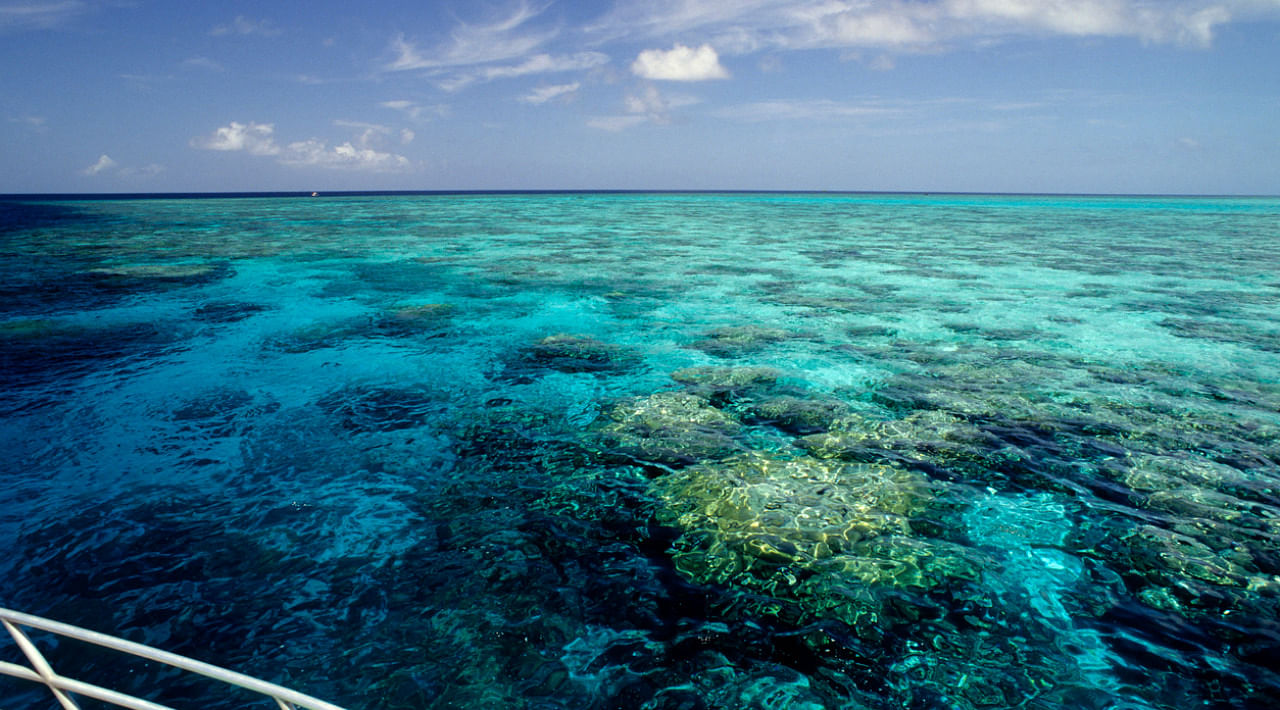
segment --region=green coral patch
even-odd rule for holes
[[[911,520],[925,511],[936,498],[935,485],[922,475],[895,466],[824,461],[809,457],[781,458],[754,452],[714,464],[696,465],[654,480],[652,488],[660,504],[658,520],[681,531],[671,551],[677,570],[699,583],[736,586],[798,603],[802,614],[814,617],[834,616],[851,622],[876,609],[896,589],[928,590],[951,579],[973,580],[978,577],[979,560],[959,546],[915,534]]]

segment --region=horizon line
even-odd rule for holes
[[[102,192],[0,193],[0,200],[118,200],[141,199],[211,199],[309,197],[411,196],[526,195],[718,195],[781,195],[960,196],[995,197],[1188,198],[1277,199],[1280,195],[1241,193],[1152,193],[1022,192],[925,190],[756,189],[582,189],[576,188],[520,189],[506,189],[383,190],[341,190],[323,191],[301,190],[132,192]]]

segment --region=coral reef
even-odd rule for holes
[[[661,391],[649,396],[625,399],[606,409],[600,419],[592,428],[591,437],[606,457],[669,466],[681,466],[723,458],[744,450],[744,445],[736,438],[741,431],[741,424],[702,398],[686,392]]]
[[[705,337],[689,346],[719,358],[731,359],[758,352],[771,345],[793,338],[798,336],[784,330],[753,325],[716,328],[705,333]]]
[[[532,378],[547,371],[554,371],[566,373],[605,373],[621,371],[634,367],[639,361],[637,355],[627,348],[604,342],[589,336],[562,334],[556,334],[541,338],[536,342],[521,348],[508,362],[500,379],[513,380]]]
[[[922,475],[894,466],[824,461],[805,456],[784,458],[753,452],[719,462],[692,466],[654,480],[652,486],[660,505],[658,520],[682,532],[672,551],[677,569],[699,583],[739,586],[799,604],[802,618],[836,618],[859,627],[886,611],[884,605],[894,589],[922,591],[954,579],[977,580],[981,558],[952,543],[913,534],[912,518],[924,512],[935,498],[935,485]]]

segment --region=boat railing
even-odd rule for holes
[[[13,638],[30,666],[0,660],[0,674],[27,680],[45,685],[65,710],[80,710],[75,696],[79,695],[131,710],[172,710],[166,706],[57,673],[23,629],[34,629],[169,666],[206,677],[250,691],[274,700],[280,710],[344,710],[339,706],[284,687],[180,655],[82,628],[32,615],[0,608],[0,622]]]

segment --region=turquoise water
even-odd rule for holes
[[[972,196],[567,194],[0,202],[0,481],[0,605],[87,626],[251,673],[356,708],[1266,708],[1280,693],[1280,199]],[[66,643],[51,651],[56,666],[129,689],[165,685],[158,701],[210,708],[243,706],[147,666],[117,666]],[[4,708],[48,708],[49,698],[12,679],[0,682]]]

